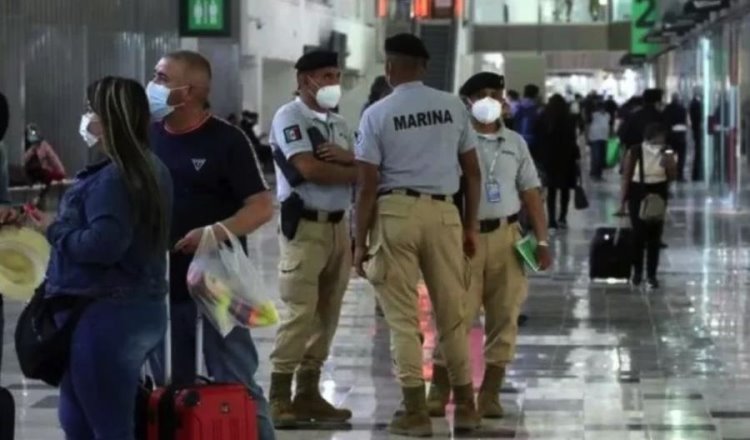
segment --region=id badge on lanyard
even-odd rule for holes
[[[498,146],[490,165],[486,170],[487,171],[486,176],[485,190],[487,202],[493,204],[501,203],[501,186],[494,174],[500,152],[500,146]],[[502,139],[498,139],[499,144],[502,144]]]
[[[493,204],[501,202],[501,190],[499,182],[493,178],[492,180],[487,181],[485,185],[486,195],[488,203],[493,203]]]

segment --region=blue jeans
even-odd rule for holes
[[[594,141],[590,142],[591,154],[591,166],[590,173],[592,177],[601,178],[604,170],[606,167],[607,141]]]
[[[275,440],[275,433],[268,404],[262,389],[255,381],[254,377],[259,365],[259,357],[249,330],[237,327],[224,339],[208,321],[204,320],[203,333],[204,337],[203,352],[208,372],[217,382],[240,383],[246,386],[257,405],[258,440]],[[196,338],[197,308],[192,300],[171,303],[172,355],[173,364],[172,378],[173,384],[194,384],[196,379]],[[157,378],[164,378],[163,360],[164,352],[163,346],[153,354],[156,359],[152,359],[151,363],[154,374]]]
[[[59,416],[67,440],[134,440],[135,430],[135,400],[142,367],[148,356],[162,340],[166,327],[166,312],[164,300],[160,298],[145,299],[105,298],[92,303],[82,315],[73,335],[69,368],[63,378],[60,393]]]

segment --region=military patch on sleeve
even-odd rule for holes
[[[301,129],[299,125],[295,125],[286,128],[283,130],[284,136],[286,143],[291,143],[302,139],[302,133]]]

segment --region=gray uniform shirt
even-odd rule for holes
[[[521,207],[519,193],[533,188],[540,187],[541,183],[526,142],[519,133],[502,127],[497,133],[491,135],[479,134],[479,159],[482,176],[482,186],[479,213],[479,220],[503,218],[518,213]],[[487,189],[493,185],[499,186],[500,202],[490,202]]]
[[[348,150],[353,150],[353,136],[344,119],[335,113],[320,114],[312,110],[299,98],[279,108],[273,119],[269,139],[271,147],[280,149],[288,160],[296,154],[308,152],[313,154],[313,147],[307,131],[311,127],[317,127],[328,141]],[[306,208],[325,211],[337,211],[346,210],[350,205],[352,185],[321,185],[310,182],[305,182],[293,189],[301,196]],[[278,167],[276,167],[277,189],[277,196],[280,201],[284,201],[292,192],[292,188]]]
[[[424,193],[452,195],[458,191],[460,172],[458,154],[470,151],[476,147],[476,136],[470,124],[470,117],[463,103],[458,97],[426,86],[418,81],[397,86],[390,95],[369,107],[362,116],[355,152],[356,160],[379,166],[380,176],[379,191],[394,189],[410,189]]]

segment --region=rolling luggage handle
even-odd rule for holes
[[[166,262],[166,277],[167,285],[166,306],[167,324],[165,333],[164,350],[164,379],[166,385],[171,385],[173,377],[172,340],[171,317],[170,297],[169,293],[170,283],[170,262],[169,253],[167,253]],[[205,376],[205,369],[203,359],[204,336],[203,323],[203,316],[198,310],[196,322],[196,350],[195,357],[197,377],[202,378]]]

